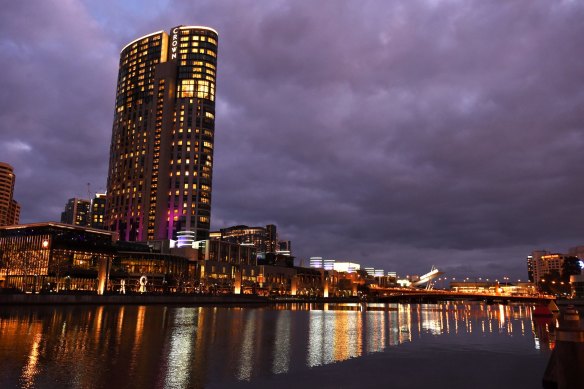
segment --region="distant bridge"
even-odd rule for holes
[[[432,303],[442,301],[464,300],[469,301],[484,301],[488,303],[498,303],[521,302],[533,303],[546,302],[556,299],[552,296],[543,295],[541,296],[517,295],[473,293],[439,290],[428,290],[409,288],[370,288],[368,297],[370,301],[383,302],[425,302]]]

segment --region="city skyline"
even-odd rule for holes
[[[87,181],[98,192],[105,191],[114,95],[120,50],[130,41],[146,34],[180,24],[208,25],[221,33],[221,58],[218,73],[212,230],[231,226],[276,224],[294,244],[296,256],[307,259],[312,256],[345,258],[398,273],[424,273],[433,263],[449,274],[505,275],[526,279],[525,257],[537,249],[566,252],[569,247],[584,244],[580,221],[584,206],[580,199],[583,139],[581,46],[583,6],[574,2],[552,3],[539,1],[522,4],[407,1],[389,5],[382,3],[284,2],[267,5],[253,2],[149,3],[142,8],[132,2],[91,4],[76,2],[50,4],[39,2],[8,5],[2,15],[2,115],[1,160],[12,165],[18,178],[14,196],[22,206],[21,222],[57,220],[67,198],[84,196]],[[22,30],[24,19],[31,27]]]

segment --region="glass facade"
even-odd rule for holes
[[[0,228],[0,279],[4,287],[15,288],[28,292],[34,292],[42,290],[71,290],[75,289],[90,290],[96,290],[99,268],[113,259],[113,233],[93,230],[54,223],[34,224]]]

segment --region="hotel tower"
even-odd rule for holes
[[[187,243],[208,238],[210,223],[215,111],[215,95],[218,33],[211,28],[198,26],[177,26],[168,32],[159,31],[134,40],[121,49],[110,154],[106,202],[106,228],[119,233],[119,239],[127,241],[142,241],[160,239],[178,239]]]

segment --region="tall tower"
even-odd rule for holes
[[[131,42],[121,50],[110,155],[106,205],[106,228],[118,232],[121,240],[138,241],[157,239],[176,239],[178,231],[195,239],[207,239],[210,226],[210,220],[215,112],[215,92],[218,34],[212,28],[197,26],[179,26],[171,29],[170,34],[160,31],[145,36]]]
[[[20,206],[13,198],[15,179],[14,171],[12,166],[6,163],[0,162],[0,226],[6,225],[19,224]]]

